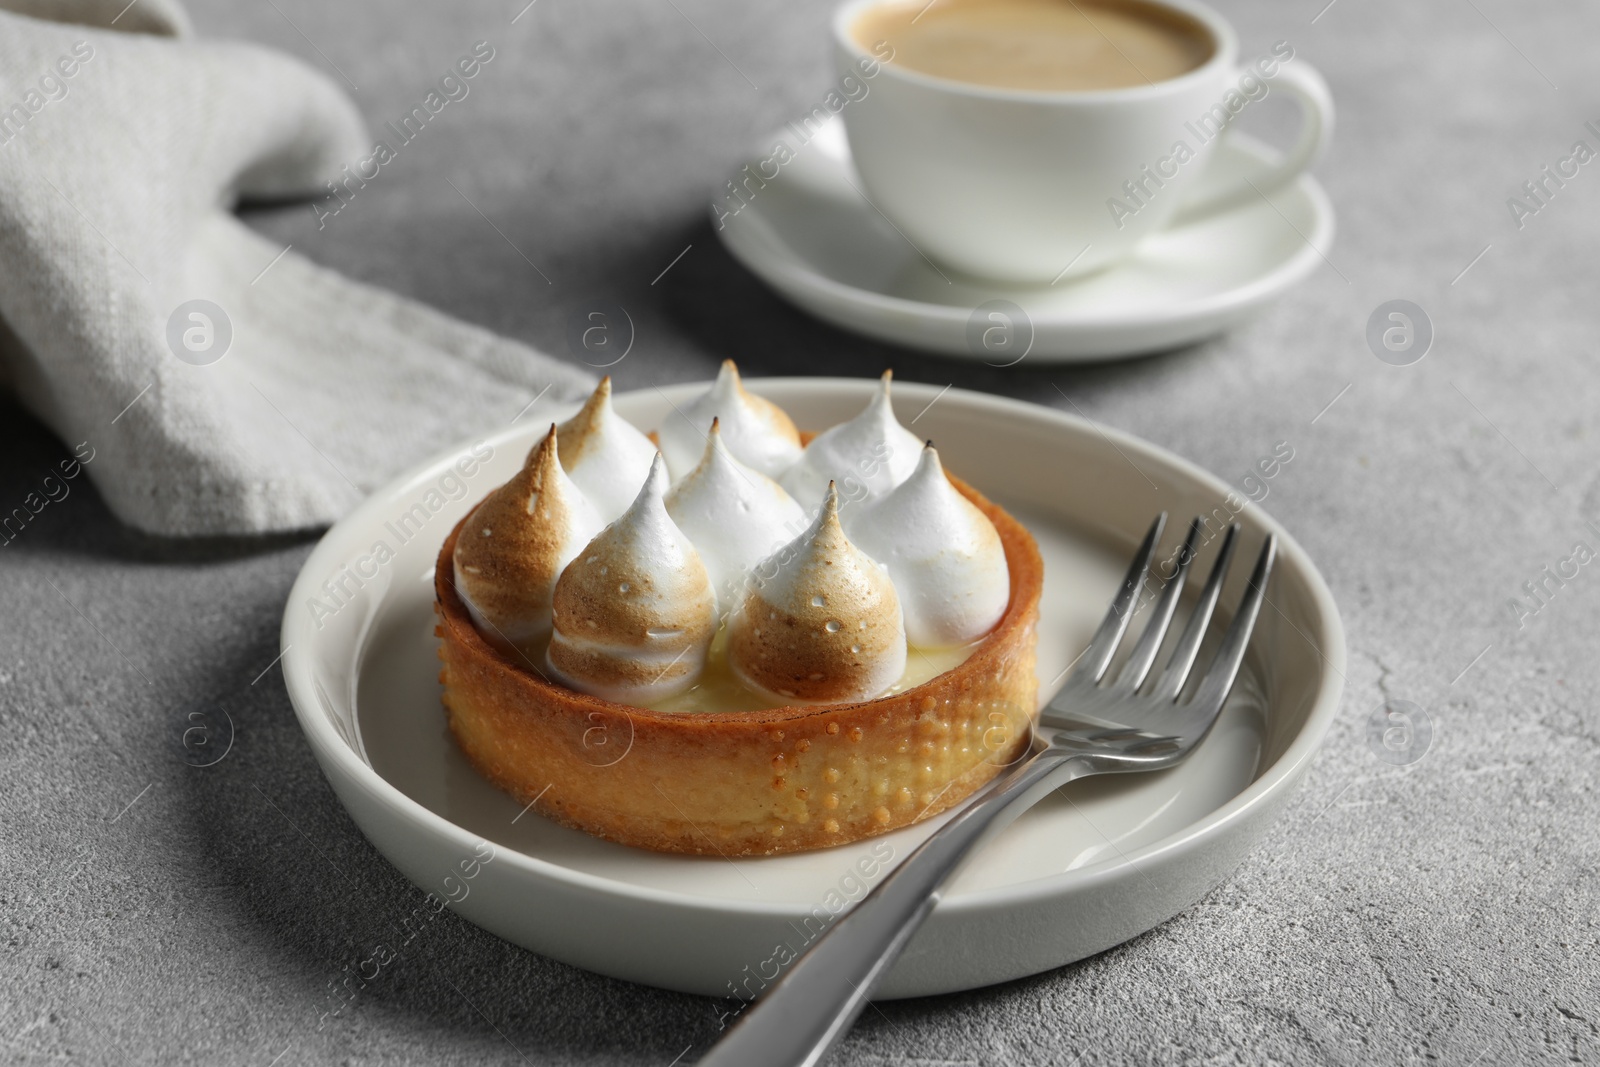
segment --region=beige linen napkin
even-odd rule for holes
[[[73,449],[85,442],[94,457],[85,467],[116,516],[141,529],[169,536],[259,532],[325,526],[394,473],[457,438],[498,428],[543,389],[551,399],[581,396],[593,380],[582,371],[396,295],[348,280],[251,231],[230,213],[237,199],[318,196],[344,163],[372,154],[372,144],[352,103],[325,77],[289,57],[246,45],[192,39],[183,10],[168,0],[0,0],[0,70],[0,367],[18,396]]]

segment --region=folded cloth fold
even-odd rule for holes
[[[354,105],[328,78],[286,56],[251,46],[193,39],[176,0],[0,0],[0,163],[0,366],[9,385],[71,448],[87,441],[95,457],[85,468],[118,518],[151,533],[182,536],[280,531],[325,526],[398,471],[461,436],[491,431],[542,392],[548,400],[580,396],[593,382],[588,373],[394,294],[344,278],[255,233],[230,213],[240,198],[320,195],[344,164],[371,151]]]

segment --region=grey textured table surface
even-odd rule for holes
[[[1587,166],[1518,230],[1505,200],[1600,120],[1593,54],[1600,10],[1575,4],[1531,10],[1500,0],[1404,4],[1224,2],[1251,53],[1282,37],[1328,74],[1342,112],[1332,155],[1319,167],[1342,225],[1331,264],[1231,336],[1173,354],[1084,370],[974,368],[871,344],[814,323],[770,295],[721,252],[706,220],[706,185],[748,142],[808,105],[827,85],[823,2],[751,7],[722,0],[541,0],[512,25],[521,0],[415,5],[209,0],[194,11],[202,32],[270,43],[344,74],[374,125],[400,114],[474,39],[491,38],[500,55],[461,102],[321,233],[303,205],[253,216],[258,226],[325,263],[559,353],[570,308],[599,294],[630,309],[639,341],[616,375],[623,388],[705,377],[728,355],[755,373],[897,374],[1065,406],[1056,385],[1093,418],[1142,435],[1233,479],[1281,440],[1296,450],[1265,502],[1320,562],[1341,604],[1352,648],[1344,710],[1290,815],[1230,880],[1189,912],[1134,942],[1062,971],[962,995],[885,1005],[864,1017],[837,1061],[849,1064],[1600,1062],[1599,656],[1600,579],[1585,565],[1534,613],[1522,586],[1600,537],[1590,522],[1600,511],[1596,253],[1600,240],[1600,173]],[[8,619],[0,636],[0,1061],[59,1062],[643,1064],[691,1060],[716,1034],[712,1002],[633,986],[542,959],[445,915],[335,1023],[317,1030],[329,983],[421,895],[372,850],[337,804],[300,735],[273,664],[282,602],[311,538],[171,545],[128,533],[82,483],[0,552]],[[1439,330],[1429,357],[1406,369],[1380,364],[1362,339],[1369,312],[1397,296],[1421,303]],[[0,501],[19,501],[66,450],[9,403],[0,418]],[[1432,721],[1432,748],[1409,766],[1381,762],[1367,742],[1367,718],[1389,698],[1415,701]],[[188,712],[222,702],[239,723],[235,750],[212,769],[186,766],[179,741]],[[503,241],[445,180],[450,178],[505,233]]]

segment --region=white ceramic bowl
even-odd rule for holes
[[[1268,530],[1281,537],[1279,563],[1239,686],[1216,730],[1186,764],[1169,772],[1075,783],[1026,813],[960,875],[881,988],[884,998],[942,993],[1011,979],[1064,965],[1146,931],[1193,903],[1228,875],[1281,811],[1335,715],[1346,657],[1342,629],[1331,595],[1305,552],[1273,519],[1225,486],[1200,468],[1138,439],[1038,406],[957,390],[897,382],[894,401],[901,420],[937,442],[948,467],[1012,510],[1038,537],[1048,570],[1040,626],[1040,676],[1046,690],[1084,646],[1154,512],[1169,510],[1173,540],[1196,513],[1242,524],[1241,558],[1249,559]],[[795,951],[923,839],[936,821],[851,845],[792,856],[733,860],[666,855],[630,849],[552,825],[478,779],[450,740],[438,698],[430,580],[438,545],[452,526],[487,490],[511,475],[541,431],[571,408],[539,407],[516,423],[422,465],[373,496],[332,529],[312,553],[291,593],[282,631],[285,681],[303,729],[334,790],[364,833],[407,877],[486,929],[530,949],[590,970],[663,987],[713,995],[759,991],[782,944]],[[857,413],[876,386],[871,380],[779,379],[751,382],[807,428],[823,428]],[[657,427],[704,385],[619,394],[617,409],[642,429]],[[621,730],[596,746],[597,761],[628,758]],[[1224,594],[1224,611],[1237,600],[1247,568],[1238,567]]]

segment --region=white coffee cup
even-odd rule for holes
[[[1195,0],[1155,0],[1196,20],[1212,37],[1212,54],[1201,66],[1178,76],[1140,86],[1094,90],[1048,91],[992,87],[930,75],[898,65],[860,44],[850,32],[859,15],[887,0],[851,0],[837,10],[833,22],[838,68],[848,77],[876,67],[871,91],[842,111],[851,151],[868,199],[918,251],[941,265],[981,278],[1024,283],[1049,283],[1093,272],[1129,256],[1143,239],[1168,226],[1269,196],[1312,165],[1332,133],[1333,105],[1325,80],[1280,41],[1279,52],[1241,66],[1235,32],[1221,16]],[[1279,161],[1230,186],[1199,193],[1196,186],[1217,143],[1249,101],[1281,89],[1299,101],[1303,117],[1298,139]]]

